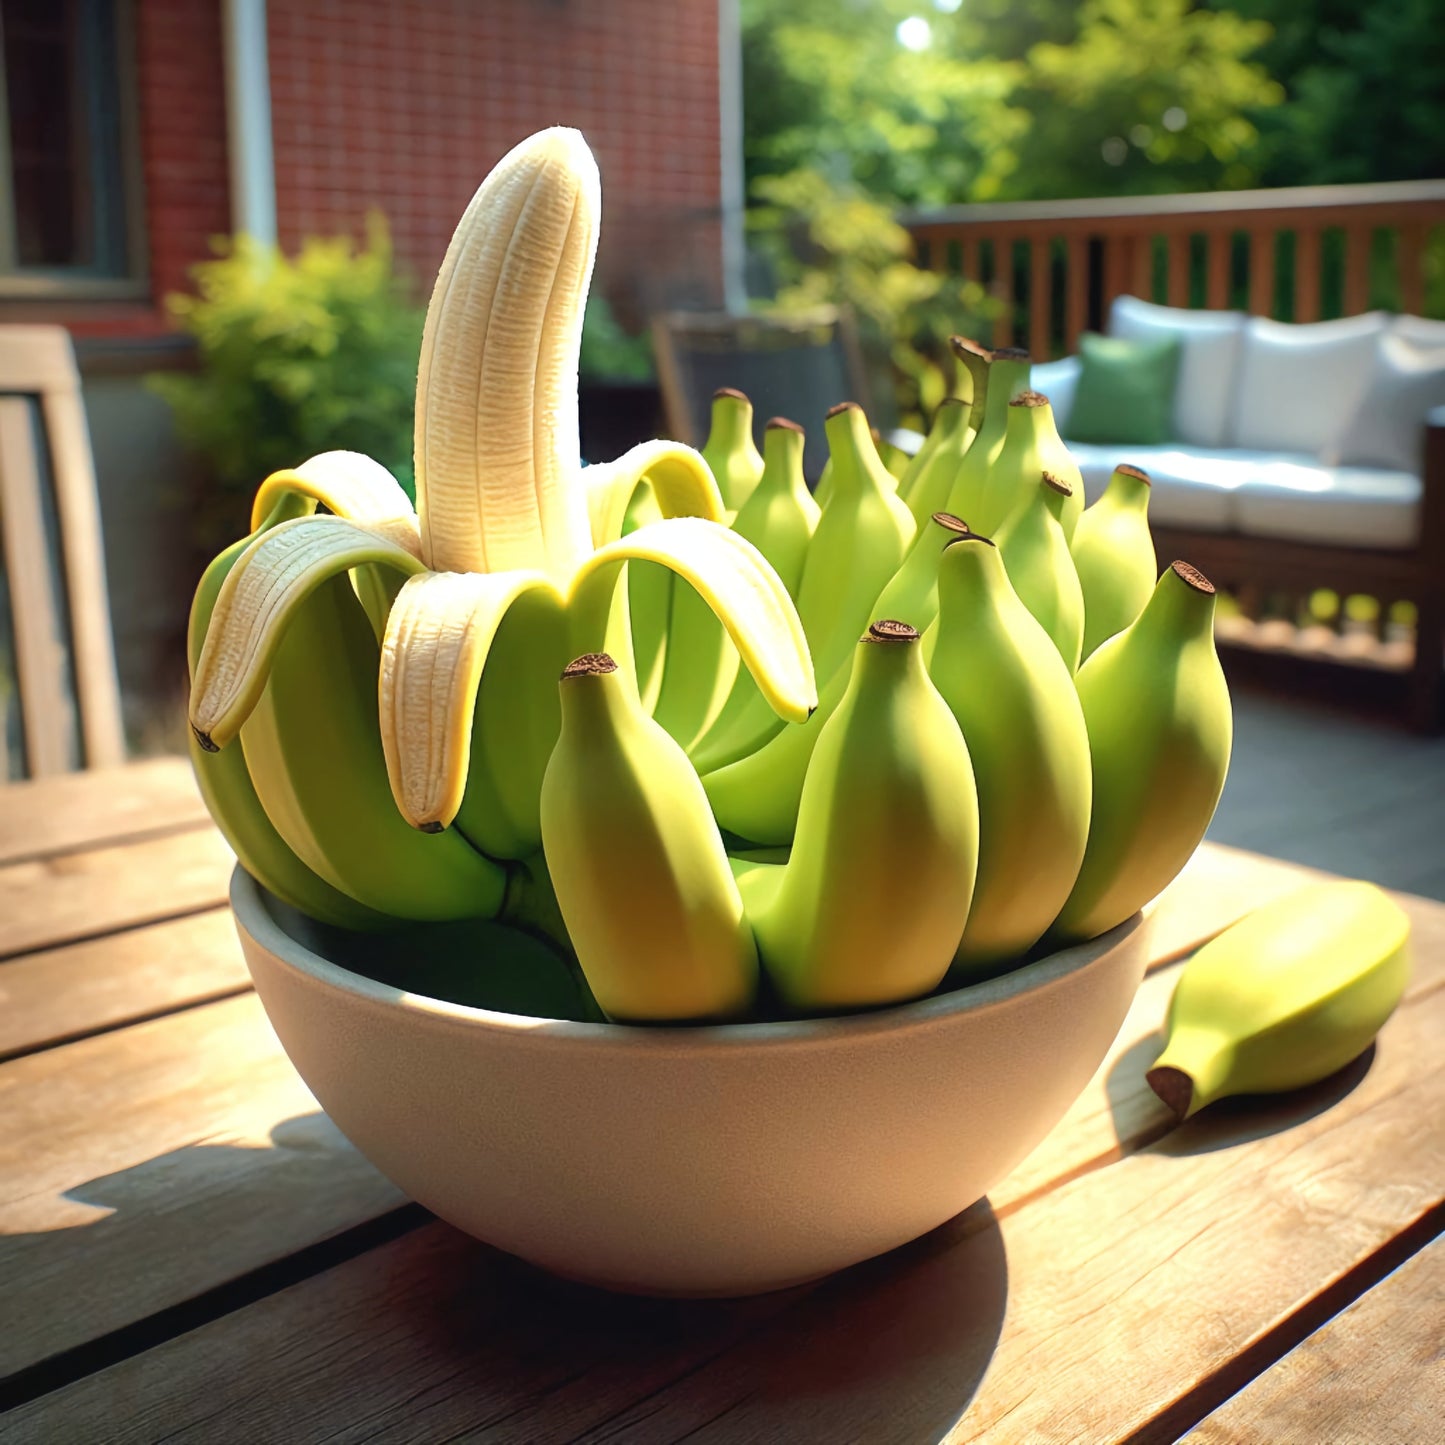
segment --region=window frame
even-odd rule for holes
[[[117,301],[150,299],[150,288],[139,133],[134,0],[82,0],[83,44],[91,47],[87,68],[103,63],[106,43],[113,41],[119,137],[117,162],[92,179],[93,215],[119,210],[119,222],[108,227],[111,254],[97,267],[19,267],[15,258],[15,210],[11,182],[9,112],[4,66],[0,63],[0,301]],[[86,122],[86,136],[93,138],[102,120],[91,113]],[[0,14],[0,43],[3,47],[3,18]]]

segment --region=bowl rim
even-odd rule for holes
[[[1107,932],[997,976],[939,994],[854,1014],[802,1019],[692,1025],[635,1025],[535,1017],[450,1002],[398,988],[330,961],[288,932],[266,905],[267,891],[237,862],[230,882],[230,906],[238,928],[284,967],[321,984],[383,1008],[509,1036],[623,1047],[750,1048],[771,1044],[827,1043],[915,1026],[998,1007],[1023,994],[1035,992],[1099,962],[1136,933],[1152,911],[1152,904]]]

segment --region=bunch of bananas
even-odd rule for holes
[[[822,506],[803,481],[801,427],[772,420],[757,451],[747,397],[719,391],[704,452],[661,440],[585,470],[578,461],[576,366],[601,204],[597,167],[580,134],[553,128],[516,146],[484,181],[455,231],[427,310],[416,403],[416,508],[383,467],[355,453],[331,452],[265,479],[254,502],[251,533],[212,562],[197,591],[190,622],[192,759],[209,807],[244,867],[277,897],[329,925],[376,931],[407,920],[499,919],[546,932],[573,953],[602,1011],[625,1021],[739,1018],[765,993],[789,1012],[884,1005],[1004,969],[1034,950],[1095,936],[1131,916],[1172,878],[1200,842],[1222,789],[1231,742],[1230,702],[1212,642],[1213,587],[1178,561],[1158,578],[1147,525],[1148,477],[1125,466],[1086,513],[1081,480],[1021,353],[954,340],[971,396],[944,403],[919,454],[890,473],[859,406],[844,402],[825,417],[829,462]]]

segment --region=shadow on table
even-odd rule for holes
[[[1272,1134],[1284,1132],[1328,1110],[1354,1090],[1365,1078],[1375,1058],[1375,1044],[1344,1068],[1315,1085],[1281,1094],[1245,1095],[1221,1099],[1182,1124],[1170,1124],[1161,1104],[1158,1128],[1139,1137],[1137,1102],[1145,1074],[1164,1047],[1162,1034],[1155,1032],[1136,1042],[1115,1061],[1106,1081],[1106,1088],[1118,1138],[1137,1147],[1152,1143],[1161,1154],[1187,1156],[1232,1147]]]
[[[478,1402],[487,1397],[486,1422],[505,1439],[786,1441],[793,1445],[940,1441],[965,1411],[981,1383],[999,1338],[1008,1295],[1003,1243],[986,1200],[915,1243],[810,1287],[740,1300],[687,1301],[628,1297],[558,1280],[479,1245],[444,1288],[414,1298],[409,1329],[430,1337],[425,1353],[447,1371],[471,1374]],[[471,1414],[465,1407],[445,1419],[449,1429]],[[455,1260],[459,1240],[437,1242]],[[617,1407],[599,1418],[597,1411],[610,1398]]]

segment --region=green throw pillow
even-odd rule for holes
[[[1171,423],[1181,344],[1177,336],[1151,340],[1129,340],[1085,332],[1081,338],[1081,368],[1065,434],[1068,439],[1092,443],[1144,445],[1161,444],[1173,439]]]

